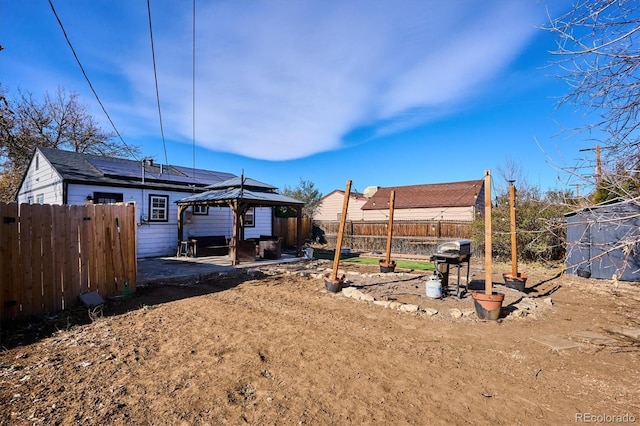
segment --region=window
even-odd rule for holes
[[[39,170],[39,155],[36,154],[35,159],[35,169],[38,170]]]
[[[93,192],[93,202],[96,204],[108,204],[123,203],[123,194],[121,193]]]
[[[192,207],[192,211],[194,215],[208,215],[208,206],[204,205],[193,205]]]
[[[253,207],[249,207],[247,211],[245,212],[244,217],[244,226],[247,227],[255,227],[255,208]]]
[[[34,197],[32,196],[28,196],[27,200],[28,204],[32,205],[33,203],[34,205]]]
[[[36,202],[39,204],[44,204],[44,194],[38,194],[36,197]]]
[[[153,222],[168,222],[168,196],[160,195],[149,195],[149,207],[150,213],[149,220]]]

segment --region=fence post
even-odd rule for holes
[[[0,202],[0,247],[3,253],[0,257],[0,280],[3,284],[0,289],[0,319],[6,319],[15,318],[19,313],[20,305],[21,285],[19,265],[18,225],[19,221],[18,212],[18,205],[15,203],[6,204]]]

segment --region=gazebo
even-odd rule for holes
[[[285,206],[295,208],[297,213],[297,256],[301,256],[302,236],[302,212],[303,202],[276,192],[277,188],[250,178],[241,177],[234,178],[215,184],[206,187],[207,191],[184,198],[177,201],[178,209],[178,240],[182,242],[184,235],[183,213],[190,206],[196,205],[213,206],[227,206],[233,211],[233,225],[229,251],[233,266],[238,263],[238,252],[239,242],[244,240],[244,227],[243,218],[248,209],[252,207],[270,207]]]

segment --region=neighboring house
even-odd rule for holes
[[[317,210],[315,211],[313,219],[319,221],[340,221],[343,208],[345,190],[335,190],[321,198]],[[347,220],[362,220],[363,218],[362,206],[368,201],[362,194],[351,192],[349,200],[347,214]]]
[[[237,177],[229,173],[154,163],[150,160],[137,161],[92,155],[39,147],[35,150],[18,192],[17,203],[63,204],[80,205],[87,203],[135,203],[138,221],[137,244],[137,257],[175,255],[178,241],[178,221],[176,201],[196,193],[205,192],[205,187]],[[185,213],[184,235],[224,235],[228,238],[232,236],[233,218],[231,210],[226,207],[191,206]],[[247,211],[245,218],[245,238],[252,238],[272,234],[272,207],[256,207]]]
[[[364,195],[356,194],[350,198],[347,219],[352,221],[361,220],[369,221],[388,220],[390,195],[391,191],[395,191],[394,206],[394,220],[441,220],[472,221],[476,216],[484,211],[484,180],[389,187],[369,187],[364,191]],[[344,191],[334,191],[322,198],[314,219],[320,221],[335,221],[340,220]]]
[[[616,200],[585,208],[566,214],[567,236],[567,256],[566,261],[567,273],[602,279],[612,279],[615,274],[616,279],[627,281],[640,281],[640,199],[633,199],[624,201]]]

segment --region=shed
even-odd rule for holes
[[[640,198],[626,200],[616,200],[588,207],[566,214],[567,246],[567,254],[566,261],[567,273],[593,277],[601,279],[610,279],[615,275],[617,279],[627,281],[640,281]]]

